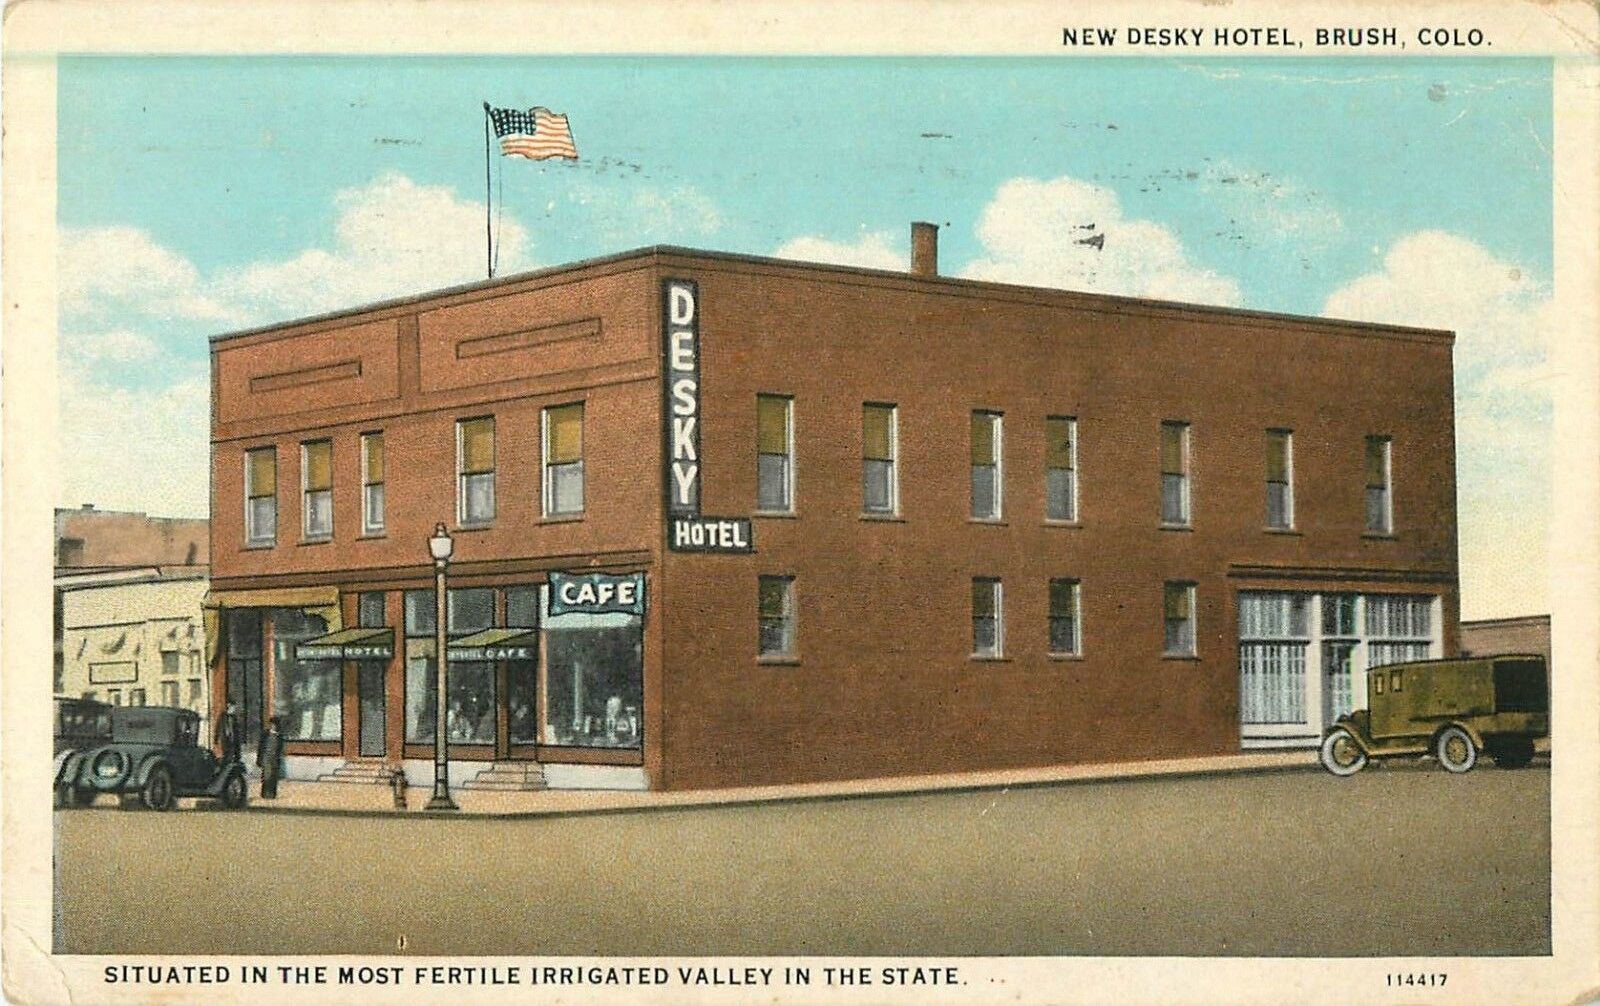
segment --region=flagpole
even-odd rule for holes
[[[494,278],[492,220],[492,190],[490,181],[491,177],[490,104],[484,101],[485,151],[486,209],[486,265],[488,278]]]

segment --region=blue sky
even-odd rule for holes
[[[204,513],[205,334],[482,277],[484,162],[482,102],[566,112],[583,158],[576,164],[493,159],[503,199],[501,273],[659,243],[903,267],[910,219],[940,221],[943,271],[987,278],[1315,314],[1332,313],[1458,328],[1464,591],[1480,611],[1501,610],[1488,594],[1490,578],[1532,561],[1541,570],[1550,411],[1543,370],[1551,271],[1551,69],[1548,60],[1303,60],[354,57],[81,58],[59,62],[58,136],[62,287],[63,443],[74,454],[95,451],[110,413],[147,415],[152,440],[87,473],[66,465],[61,502]],[[1091,222],[1107,235],[1102,253],[1072,243]],[[160,480],[140,474],[140,459],[169,458]]]

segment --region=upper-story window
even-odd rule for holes
[[[785,513],[793,511],[793,401],[789,396],[757,395],[757,507],[759,511]]]
[[[1386,534],[1393,532],[1392,481],[1392,439],[1387,436],[1369,436],[1366,440],[1365,466],[1366,496],[1366,532]]]
[[[246,541],[247,545],[273,545],[276,539],[277,495],[276,447],[264,447],[245,452],[245,519]]]
[[[971,414],[970,429],[971,471],[971,516],[975,519],[998,520],[1002,514],[1002,416],[997,412],[975,411]]]
[[[1266,430],[1265,446],[1267,527],[1284,531],[1294,526],[1293,474],[1293,435],[1291,431],[1282,429]]]
[[[1163,421],[1160,430],[1160,448],[1162,487],[1161,494],[1161,522],[1166,525],[1185,526],[1191,524],[1190,491],[1190,426],[1185,422]]]
[[[482,525],[491,522],[495,516],[495,432],[493,416],[457,421],[458,521],[461,525]]]
[[[898,437],[897,408],[894,404],[866,403],[862,408],[863,492],[863,511],[869,514],[892,515],[898,512],[898,486],[897,469]]]
[[[545,409],[543,413],[543,498],[544,512],[547,516],[581,514],[584,508],[583,426],[584,408],[582,402]]]
[[[361,436],[363,498],[363,534],[378,534],[383,532],[385,527],[385,467],[384,436],[382,432],[372,432]]]
[[[1077,579],[1059,578],[1050,580],[1048,585],[1049,619],[1048,625],[1049,653],[1058,656],[1075,656],[1081,654],[1081,613],[1080,584]]]
[[[974,657],[999,658],[1004,652],[1003,594],[1001,581],[996,578],[978,577],[971,580],[972,632],[972,653]]]
[[[328,439],[302,443],[301,448],[303,537],[309,540],[319,540],[331,537],[333,532],[332,445]]]
[[[1046,520],[1072,522],[1077,520],[1077,423],[1074,417],[1048,417],[1045,424],[1046,438]]]
[[[764,657],[793,657],[795,653],[795,619],[794,576],[759,576],[758,587],[758,655]]]
[[[1164,653],[1169,656],[1194,656],[1196,651],[1195,606],[1196,585],[1190,582],[1171,581],[1164,583]]]

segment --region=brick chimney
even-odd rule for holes
[[[912,275],[923,276],[938,276],[938,224],[920,221],[911,223],[911,258],[910,271]]]

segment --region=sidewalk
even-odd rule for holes
[[[1146,778],[1164,778],[1311,769],[1317,765],[1316,752],[1309,750],[1255,752],[1199,758],[1069,766],[705,790],[662,792],[585,790],[494,791],[456,790],[451,794],[460,809],[456,816],[537,816],[737,805],[790,801],[919,794],[952,791],[998,789]],[[276,800],[259,800],[257,783],[252,785],[249,811],[273,813],[326,813],[431,816],[422,810],[432,794],[428,787],[409,787],[406,812],[395,808],[389,786],[347,783],[283,781]]]

